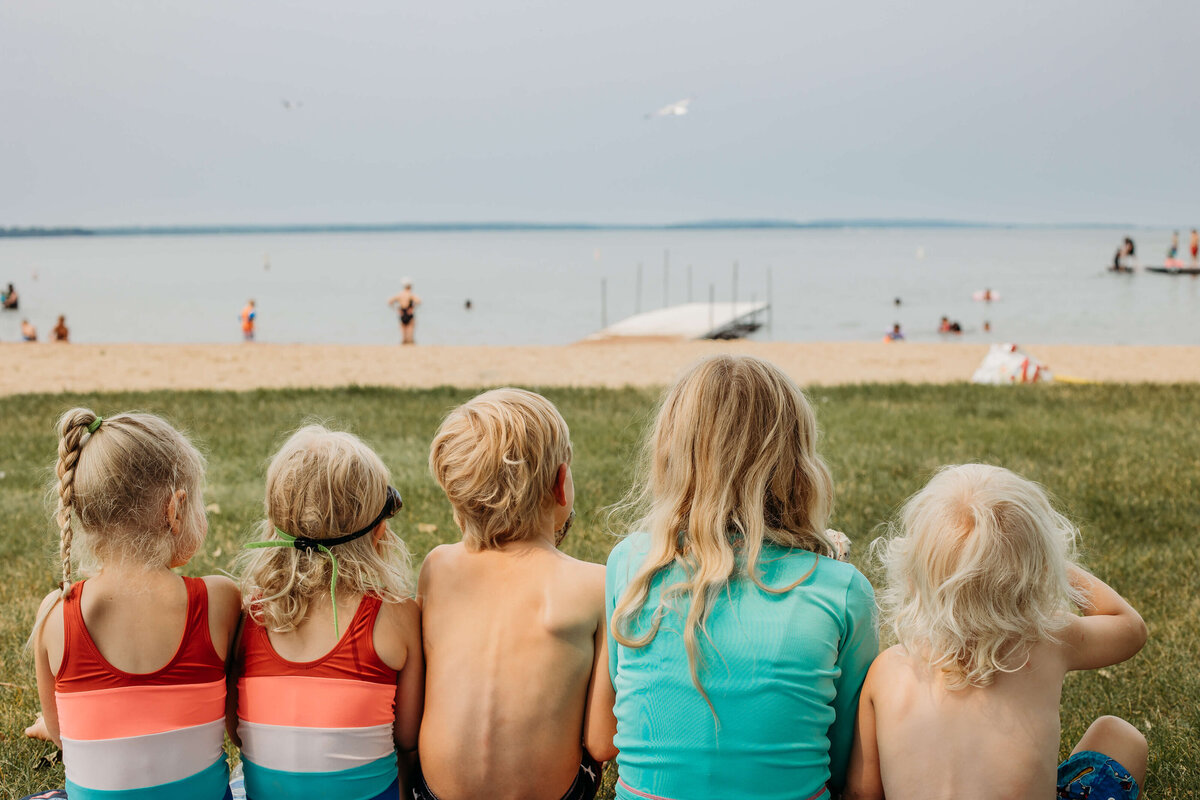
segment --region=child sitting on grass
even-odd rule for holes
[[[236,585],[226,577],[182,578],[171,570],[186,564],[203,544],[207,531],[203,498],[204,458],[184,436],[160,417],[129,412],[106,419],[79,407],[60,418],[57,472],[62,586],[44,599],[32,636],[43,718],[26,732],[61,746],[70,800],[103,800],[117,798],[219,800],[228,796],[228,770],[223,744],[226,699],[225,660],[239,615],[240,601]],[[72,563],[77,559],[91,576],[72,585]]]
[[[889,586],[880,592],[885,623],[900,641],[874,661],[863,689],[846,798],[869,798],[1061,798],[1134,800],[1148,764],[1146,740],[1132,725],[1115,717],[1101,717],[1089,728],[1068,759],[1055,770],[1060,736],[1059,708],[1063,678],[1068,671],[1100,668],[1130,659],[1145,644],[1147,629],[1137,612],[1111,588],[1072,563],[1076,529],[1053,508],[1041,487],[1002,468],[973,464],[943,468],[902,510],[899,535],[879,543]],[[1073,604],[1084,616],[1070,613]]]
[[[402,506],[381,459],[356,436],[313,425],[297,431],[272,459],[267,473],[265,541],[250,543],[243,559],[243,587],[248,613],[236,652],[236,728],[229,733],[241,745],[248,799],[329,798],[333,800],[397,800],[402,795],[400,764],[416,747],[423,695],[423,673],[419,611],[413,599],[410,559],[403,542],[389,529],[388,521]]]
[[[541,395],[510,388],[486,392],[449,413],[431,445],[430,469],[451,503],[463,541],[434,549],[423,563],[419,583],[427,674],[415,800],[592,798],[598,786],[602,762],[613,757],[612,686],[605,672],[604,567],[572,559],[557,550],[570,524],[574,497],[569,430],[555,407]]]

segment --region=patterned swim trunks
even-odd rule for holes
[[[1101,753],[1093,751],[1082,751],[1072,755],[1058,767],[1057,790],[1056,797],[1066,800],[1136,800],[1141,792],[1135,778],[1117,761]]]

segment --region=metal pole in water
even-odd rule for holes
[[[736,260],[733,264],[732,273],[732,312],[736,320],[737,310],[736,312],[738,293],[738,263]]]
[[[771,268],[768,266],[766,276],[767,323],[768,338],[773,338],[773,312],[772,289],[772,275]]]
[[[712,334],[715,322],[715,285],[710,282],[709,295],[709,333]]]
[[[669,250],[664,250],[663,275],[663,307],[666,308],[669,304],[668,280],[669,264]]]
[[[605,278],[601,278],[601,329],[607,328],[607,282]]]
[[[641,262],[638,262],[635,295],[635,313],[640,313],[641,307],[641,298],[642,282],[643,266]]]

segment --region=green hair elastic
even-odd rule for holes
[[[87,431],[90,435],[96,432],[104,421],[104,417],[97,416],[96,419],[87,426]]]
[[[288,547],[307,552],[319,551],[327,555],[331,561],[332,569],[330,591],[336,635],[340,638],[336,597],[336,587],[338,576],[338,561],[329,548],[352,541],[373,531],[381,522],[394,516],[403,506],[401,497],[396,489],[388,485],[384,507],[376,518],[367,526],[357,531],[342,536],[319,539],[291,535],[277,527],[273,528],[279,540],[251,542],[244,546],[249,549],[255,549],[273,547]]]

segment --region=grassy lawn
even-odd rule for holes
[[[1004,389],[965,386],[859,386],[814,389],[811,396],[825,435],[822,449],[834,475],[837,497],[834,525],[855,539],[854,560],[874,579],[862,557],[877,528],[941,464],[975,460],[1004,465],[1047,486],[1084,531],[1085,563],[1138,607],[1151,628],[1145,651],[1123,666],[1069,676],[1062,696],[1064,754],[1096,715],[1123,715],[1146,733],[1152,750],[1146,795],[1156,798],[1200,797],[1200,768],[1193,759],[1200,730],[1200,672],[1194,663],[1200,648],[1200,569],[1196,531],[1200,518],[1200,386],[1069,386]],[[56,447],[52,421],[66,408],[84,403],[103,415],[138,408],[162,414],[189,432],[209,457],[207,503],[216,504],[205,549],[184,569],[193,575],[225,569],[260,515],[265,461],[290,430],[313,418],[350,429],[372,444],[390,467],[406,507],[394,523],[419,559],[436,544],[458,538],[447,505],[426,470],[427,446],[443,413],[474,392],[348,389],[241,393],[173,392],[87,396],[47,395],[0,398],[0,603],[5,610],[0,623],[0,797],[11,798],[64,783],[61,765],[48,759],[53,747],[24,739],[21,730],[38,710],[33,668],[22,649],[39,600],[56,582],[56,541],[47,494]],[[615,541],[603,509],[624,494],[643,428],[653,412],[655,393],[632,390],[550,390],[573,431],[578,520],[564,548],[578,557],[602,562]]]

